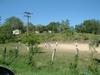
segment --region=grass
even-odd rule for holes
[[[26,49],[26,45],[21,43],[19,44],[20,43],[15,43],[11,42],[13,43],[1,44],[0,45],[0,64],[11,69],[15,74],[16,75],[57,75],[55,74],[60,75],[83,75],[84,72],[88,72],[90,74],[88,75],[93,75],[93,73],[89,68],[90,65],[91,69],[94,69],[95,71],[95,67],[93,66],[96,66],[94,62],[93,61],[91,66],[91,60],[92,62],[90,55],[92,53],[84,53],[86,52],[79,53],[78,62],[79,63],[75,63],[75,55],[77,55],[73,52],[61,52],[57,51],[56,54],[55,58],[54,59],[54,63],[52,67],[52,63],[51,61],[52,51],[43,51],[42,49],[42,52],[36,53],[32,56],[31,63],[30,65],[29,62],[29,56],[30,56],[28,51]],[[92,40],[93,38],[97,38],[98,36],[99,35],[85,34],[75,34],[70,36],[66,36],[65,34],[58,33],[56,34],[35,34],[40,38],[41,38],[40,40],[41,42],[52,41],[50,42],[58,40],[60,42],[72,41],[77,40],[79,41],[80,40],[84,42],[85,41]],[[19,54],[18,52],[18,56],[19,57],[15,58],[14,57],[9,55],[9,54],[11,51],[11,49],[13,54],[15,48],[17,47],[15,46],[18,46]],[[4,60],[2,55],[3,53],[3,49],[6,45],[7,50],[7,54],[5,59]],[[100,53],[95,53],[94,56],[94,58],[100,59]],[[99,74],[97,75],[99,75],[100,73],[100,68],[99,70],[100,66],[99,63],[96,68],[98,68],[98,70]],[[75,70],[74,72],[74,69],[69,67],[74,67],[74,62],[77,66]]]
[[[9,68],[14,71],[15,75],[57,75],[55,74],[60,75],[78,75],[76,74],[72,74],[72,72],[70,68],[69,69],[70,63],[73,63],[75,58],[74,59],[75,55],[73,52],[56,52],[56,57],[55,55],[54,64],[52,68],[51,59],[52,51],[49,51],[38,53],[34,55],[33,56],[33,60],[31,61],[35,62],[34,65],[30,65],[28,64],[29,56],[28,57],[29,53],[27,52],[28,51],[24,52],[20,50],[19,53],[18,57],[15,59],[12,57],[9,58],[14,60],[12,61],[8,60],[8,58],[5,59],[6,65],[5,63],[3,63],[1,62],[2,60],[2,51],[3,53],[2,47],[0,50],[0,64]],[[87,72],[92,73],[88,71],[88,65],[90,64],[89,53],[83,53],[85,52],[79,54],[78,64],[77,71],[78,69],[78,74],[81,75],[84,73],[82,72]],[[8,43],[10,44],[0,45],[0,47],[7,46],[9,48],[13,46],[13,47],[17,47],[15,46],[19,44],[16,43]],[[99,53],[98,53],[93,56],[98,57],[100,58],[99,54]],[[23,44],[20,44],[19,47],[23,47]],[[7,63],[11,62],[10,63],[12,64],[7,64]],[[9,51],[11,49],[8,49],[8,53]],[[100,64],[98,67],[100,68]],[[22,49],[24,48],[19,48]],[[93,74],[88,74],[91,75]],[[100,73],[100,70],[99,71]]]
[[[54,41],[65,42],[69,42],[67,41],[71,42],[77,40],[84,43],[85,41],[85,43],[89,42],[94,39],[97,38],[99,38],[100,36],[100,35],[89,34],[83,33],[74,33],[74,35],[68,35],[68,36],[64,33],[50,33],[52,34],[47,33],[43,34],[45,33],[41,33],[39,34],[35,34],[40,40],[40,42],[45,42],[50,41],[50,42]]]

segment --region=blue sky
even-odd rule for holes
[[[81,23],[85,20],[92,19],[100,20],[100,0],[0,0],[0,11],[1,21],[3,24],[6,18],[10,18],[11,16],[15,16],[19,18],[20,18],[26,25],[27,21],[26,17],[24,17],[24,12],[29,12],[34,13],[30,16],[32,17],[28,20],[31,22],[35,25],[39,24],[46,25],[50,23],[51,22],[62,22],[60,21],[68,19],[70,21],[70,25],[73,26],[77,25],[75,24],[79,24]]]

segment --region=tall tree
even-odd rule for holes
[[[80,33],[82,33],[80,32],[84,33],[82,32],[87,33],[100,34],[100,21],[98,20],[93,19],[91,20],[86,20],[82,23],[78,25],[75,26],[76,31]]]
[[[47,26],[48,30],[50,30],[56,33],[60,30],[59,29],[60,23],[58,22],[50,22]]]
[[[0,33],[4,34],[5,36],[6,34],[6,37],[8,40],[11,39],[13,30],[17,29],[21,30],[21,32],[25,31],[23,30],[23,26],[24,28],[23,23],[19,18],[15,17],[9,17],[11,18],[7,18],[1,27],[1,29]]]
[[[73,36],[73,34],[75,31],[75,30],[74,26],[71,26],[70,28],[70,32],[72,33]]]
[[[43,24],[39,24],[36,26],[36,30],[40,32],[41,33],[43,33],[43,31],[46,31],[46,26],[42,25]]]
[[[70,25],[69,20],[67,18],[66,21],[62,20],[61,25],[61,29],[64,33],[65,32],[69,29]]]
[[[10,28],[8,30],[12,32],[13,30],[18,29],[22,31],[23,33],[23,23],[19,18],[12,16],[14,17],[7,18],[4,23],[3,25],[4,27],[8,26]]]

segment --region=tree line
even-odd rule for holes
[[[72,25],[70,28],[70,23],[68,19],[64,20],[66,21],[62,20],[61,24],[60,22],[51,22],[47,25],[43,25],[41,24],[35,25],[30,22],[29,21],[28,26],[29,32],[40,31],[38,32],[43,33],[43,31],[51,31],[55,33],[63,32],[67,30],[73,29],[74,31],[74,27]],[[19,18],[12,16],[14,17],[7,18],[4,23],[0,26],[0,31],[1,29],[0,34],[2,33],[4,34],[8,34],[12,33],[13,30],[17,29],[21,30],[21,33],[25,33],[27,30],[27,23],[25,26],[24,24]]]
[[[66,20],[62,20],[61,22],[51,22],[47,25],[43,25],[41,24],[35,25],[30,22],[28,24],[29,33],[34,33],[36,31],[40,31],[38,32],[43,33],[44,31],[46,32],[51,31],[53,33],[63,33],[67,35],[73,35],[74,32],[81,33],[87,33],[96,34],[100,34],[100,21],[98,20],[93,19],[89,20],[86,20],[82,23],[77,25],[76,24],[74,28],[74,26],[70,26],[70,22],[67,18]],[[13,31],[13,30],[17,29],[21,31],[21,32],[23,35],[26,31],[27,33],[27,24],[25,24],[18,18],[14,16],[11,17],[6,19],[4,23],[0,26],[0,40],[1,40],[0,42],[4,42],[2,41],[6,39],[9,41],[9,39],[13,38],[13,33],[12,35]]]
[[[100,20],[90,19],[92,20],[86,20],[82,23],[78,25],[75,25],[75,28],[76,32],[81,33],[85,33],[96,34],[100,34]]]

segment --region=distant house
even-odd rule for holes
[[[48,33],[51,33],[51,31],[48,31]]]
[[[13,34],[17,35],[21,33],[21,31],[17,29],[15,30],[13,30]]]
[[[35,31],[36,34],[40,33],[38,32],[40,31]]]

